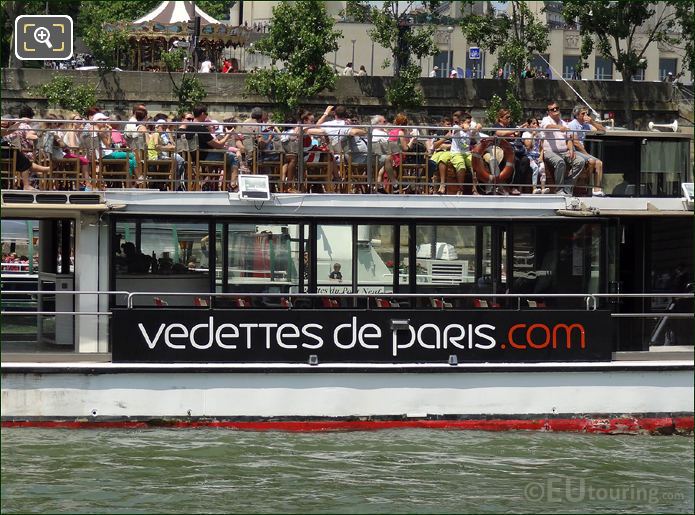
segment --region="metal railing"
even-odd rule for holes
[[[148,128],[147,132],[123,132],[127,141],[104,148],[104,141],[110,141],[115,128],[124,128],[128,121],[108,120],[103,121],[35,119],[31,123],[49,124],[41,133],[40,143],[34,150],[34,159],[50,169],[39,181],[40,188],[53,190],[102,189],[117,187],[177,190],[234,190],[238,184],[237,173],[267,174],[277,192],[309,191],[313,192],[372,193],[385,183],[387,190],[399,184],[398,192],[433,193],[447,187],[471,194],[477,183],[476,172],[467,165],[463,170],[449,170],[443,178],[436,159],[430,160],[437,152],[432,143],[443,140],[448,145],[455,139],[462,142],[465,152],[471,151],[474,143],[484,138],[492,138],[490,148],[499,147],[502,140],[518,140],[493,136],[497,127],[483,127],[468,134],[449,134],[451,127],[424,125],[399,126],[350,124],[345,126],[286,123],[274,124],[227,122],[140,122],[139,126]],[[515,174],[504,180],[499,180],[500,170],[494,165],[509,160],[497,158],[493,153],[491,159],[483,165],[493,184],[511,188],[530,188],[530,183],[519,181]],[[215,127],[214,138],[225,142],[223,148],[200,150],[193,126]],[[54,132],[78,133],[79,147],[66,148],[53,138]],[[3,171],[4,187],[18,186],[19,176],[11,170]],[[149,140],[159,138],[163,132],[168,135],[168,145],[151,145]],[[479,193],[505,194],[506,190],[476,188]],[[405,134],[400,137],[387,134],[392,129],[402,129]],[[538,135],[559,131],[555,129],[535,129]],[[346,135],[346,129],[362,131],[359,135]],[[548,183],[549,188],[561,188],[566,185]],[[408,149],[399,147],[407,139]],[[521,132],[529,128],[511,128]],[[318,141],[306,144],[312,137]],[[62,124],[71,124],[63,128],[57,126]]]
[[[21,295],[98,295],[109,296],[113,295],[126,296],[126,309],[135,309],[134,299],[138,297],[168,297],[201,298],[211,300],[215,298],[237,298],[241,297],[283,299],[320,299],[324,298],[349,299],[366,299],[368,309],[371,302],[378,298],[399,299],[432,299],[441,301],[459,299],[517,299],[517,310],[522,310],[522,300],[544,299],[583,299],[586,311],[594,311],[598,309],[600,299],[645,299],[654,298],[695,299],[695,293],[552,293],[538,294],[516,293],[453,293],[449,294],[417,293],[391,293],[387,292],[375,293],[253,293],[237,292],[219,293],[197,292],[174,292],[160,291],[132,292],[123,290],[107,291],[69,291],[14,290],[2,292],[4,296]],[[675,318],[695,318],[694,313],[677,313],[667,311],[661,312],[627,313],[610,313],[616,318],[673,316]],[[24,311],[1,311],[0,315],[66,314],[85,315],[111,315],[110,311],[87,312],[83,311],[48,312]],[[207,308],[213,307],[209,301]],[[442,307],[437,309],[450,309]]]

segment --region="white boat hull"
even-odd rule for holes
[[[694,399],[692,362],[671,362],[629,363],[531,364],[527,365],[403,366],[366,365],[351,366],[214,365],[176,365],[60,364],[2,364],[2,414],[3,426],[23,421],[80,421],[85,422],[167,419],[177,421],[223,420],[230,421],[385,419],[394,420],[485,420],[493,418],[527,420],[582,418],[597,419],[623,417],[686,417],[692,430]]]

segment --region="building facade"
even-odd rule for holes
[[[579,31],[574,25],[565,21],[561,14],[561,2],[541,1],[529,1],[528,5],[537,18],[548,25],[550,36],[550,45],[544,54],[533,58],[531,62],[534,69],[549,70],[552,78],[595,80],[620,80],[622,75],[614,69],[611,62],[594,52],[586,61],[589,66],[576,73],[578,65],[581,61],[581,39]],[[457,21],[463,15],[461,2],[442,2],[438,15],[449,23],[436,26],[435,41],[439,48],[437,55],[420,60],[423,77],[428,77],[436,65],[436,77],[448,77],[451,70],[457,70],[458,78],[489,78],[497,76],[496,57],[483,50],[476,52],[476,45],[467,41]],[[338,50],[325,56],[340,73],[348,62],[352,62],[355,71],[364,66],[368,74],[374,76],[389,76],[393,74],[392,57],[390,51],[373,42],[368,33],[372,25],[351,21],[343,16],[342,12],[346,7],[346,1],[326,1],[327,12],[336,19],[336,28],[342,32]],[[646,69],[633,80],[662,81],[670,71],[675,77],[679,72],[684,71],[681,83],[692,83],[692,74],[683,68],[683,49],[663,43],[651,43],[645,53]],[[280,2],[274,1],[239,1],[230,9],[230,23],[259,27],[258,38],[262,37],[272,19],[272,8]],[[235,57],[240,59],[242,69],[262,68],[271,64],[266,57],[239,49]],[[496,8],[491,2],[481,2],[473,5],[477,15]],[[641,48],[646,37],[646,32],[636,34],[636,47]],[[657,4],[657,9],[667,8],[662,4]]]

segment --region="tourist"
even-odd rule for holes
[[[547,114],[541,122],[541,129],[556,129],[543,132],[543,149],[544,157],[553,167],[555,171],[554,177],[556,186],[561,189],[559,193],[565,195],[572,195],[573,184],[584,168],[585,160],[575,154],[573,138],[568,130],[570,125],[563,120],[557,102],[551,101],[547,107]],[[570,173],[565,173],[569,165]]]
[[[546,186],[546,179],[545,166],[543,160],[542,140],[539,136],[538,130],[539,126],[538,118],[532,117],[519,127],[528,129],[521,134],[522,142],[526,151],[526,156],[528,157],[532,172],[532,194],[544,194],[550,191]]]
[[[50,167],[42,166],[32,162],[20,149],[12,146],[7,138],[13,131],[17,129],[19,124],[15,123],[12,120],[2,121],[2,139],[0,144],[1,156],[3,160],[12,158],[14,153],[15,165],[15,169],[19,172],[23,190],[28,191],[36,191],[38,189],[31,185],[30,174],[39,174],[46,175],[50,172]]]
[[[576,154],[588,162],[588,169],[590,176],[594,176],[594,186],[592,192],[593,196],[606,196],[602,190],[602,171],[603,165],[602,161],[588,153],[584,145],[586,135],[586,131],[595,130],[601,132],[605,132],[605,127],[591,118],[586,107],[578,104],[573,111],[573,115],[574,119],[569,123],[569,127],[574,131],[573,135]]]
[[[186,137],[190,140],[197,136],[201,160],[210,161],[225,161],[227,168],[232,171],[231,184],[232,189],[237,187],[238,166],[235,155],[226,151],[226,143],[231,137],[230,133],[225,134],[219,138],[215,138],[211,132],[208,126],[196,124],[188,127]],[[194,121],[202,123],[210,121],[206,106],[202,105],[197,105],[193,110]]]
[[[434,78],[438,77],[439,71],[439,67],[435,65],[431,71],[430,70],[429,76],[430,78]]]
[[[348,62],[344,69],[343,68],[342,75],[345,76],[354,76],[353,62]]]
[[[499,129],[494,133],[496,137],[506,140],[513,146],[515,155],[514,172],[512,179],[512,186],[509,192],[512,196],[521,194],[521,187],[527,184],[531,184],[531,169],[529,160],[524,147],[518,139],[520,135],[518,131],[511,129],[512,125],[511,112],[507,109],[499,109],[497,116],[497,123],[492,126]],[[496,156],[498,163],[503,164],[503,160]],[[506,193],[506,190],[502,189],[501,193]]]
[[[364,65],[360,65],[360,68],[357,74],[357,76],[362,76],[360,77],[367,76],[367,72],[365,67]]]
[[[86,156],[77,154],[75,152],[79,146],[79,141],[76,141],[75,132],[77,124],[69,123],[64,127],[62,123],[56,122],[46,122],[46,132],[44,135],[44,151],[49,155],[51,159],[75,159],[79,160],[83,183],[79,190],[90,191],[94,188],[91,181],[90,166],[90,161]],[[54,114],[47,114],[46,118],[52,120],[56,120],[59,118]],[[76,143],[73,148],[68,143]],[[75,119],[79,120],[79,116]]]
[[[209,58],[207,57],[200,63],[199,73],[211,73],[213,70],[213,66]]]

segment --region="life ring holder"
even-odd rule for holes
[[[481,139],[477,145],[472,148],[472,166],[475,173],[480,184],[491,184],[508,183],[512,178],[514,167],[515,154],[512,146],[507,140],[491,137]],[[503,150],[505,163],[504,167],[498,175],[492,174],[482,158],[489,146],[494,144]]]

